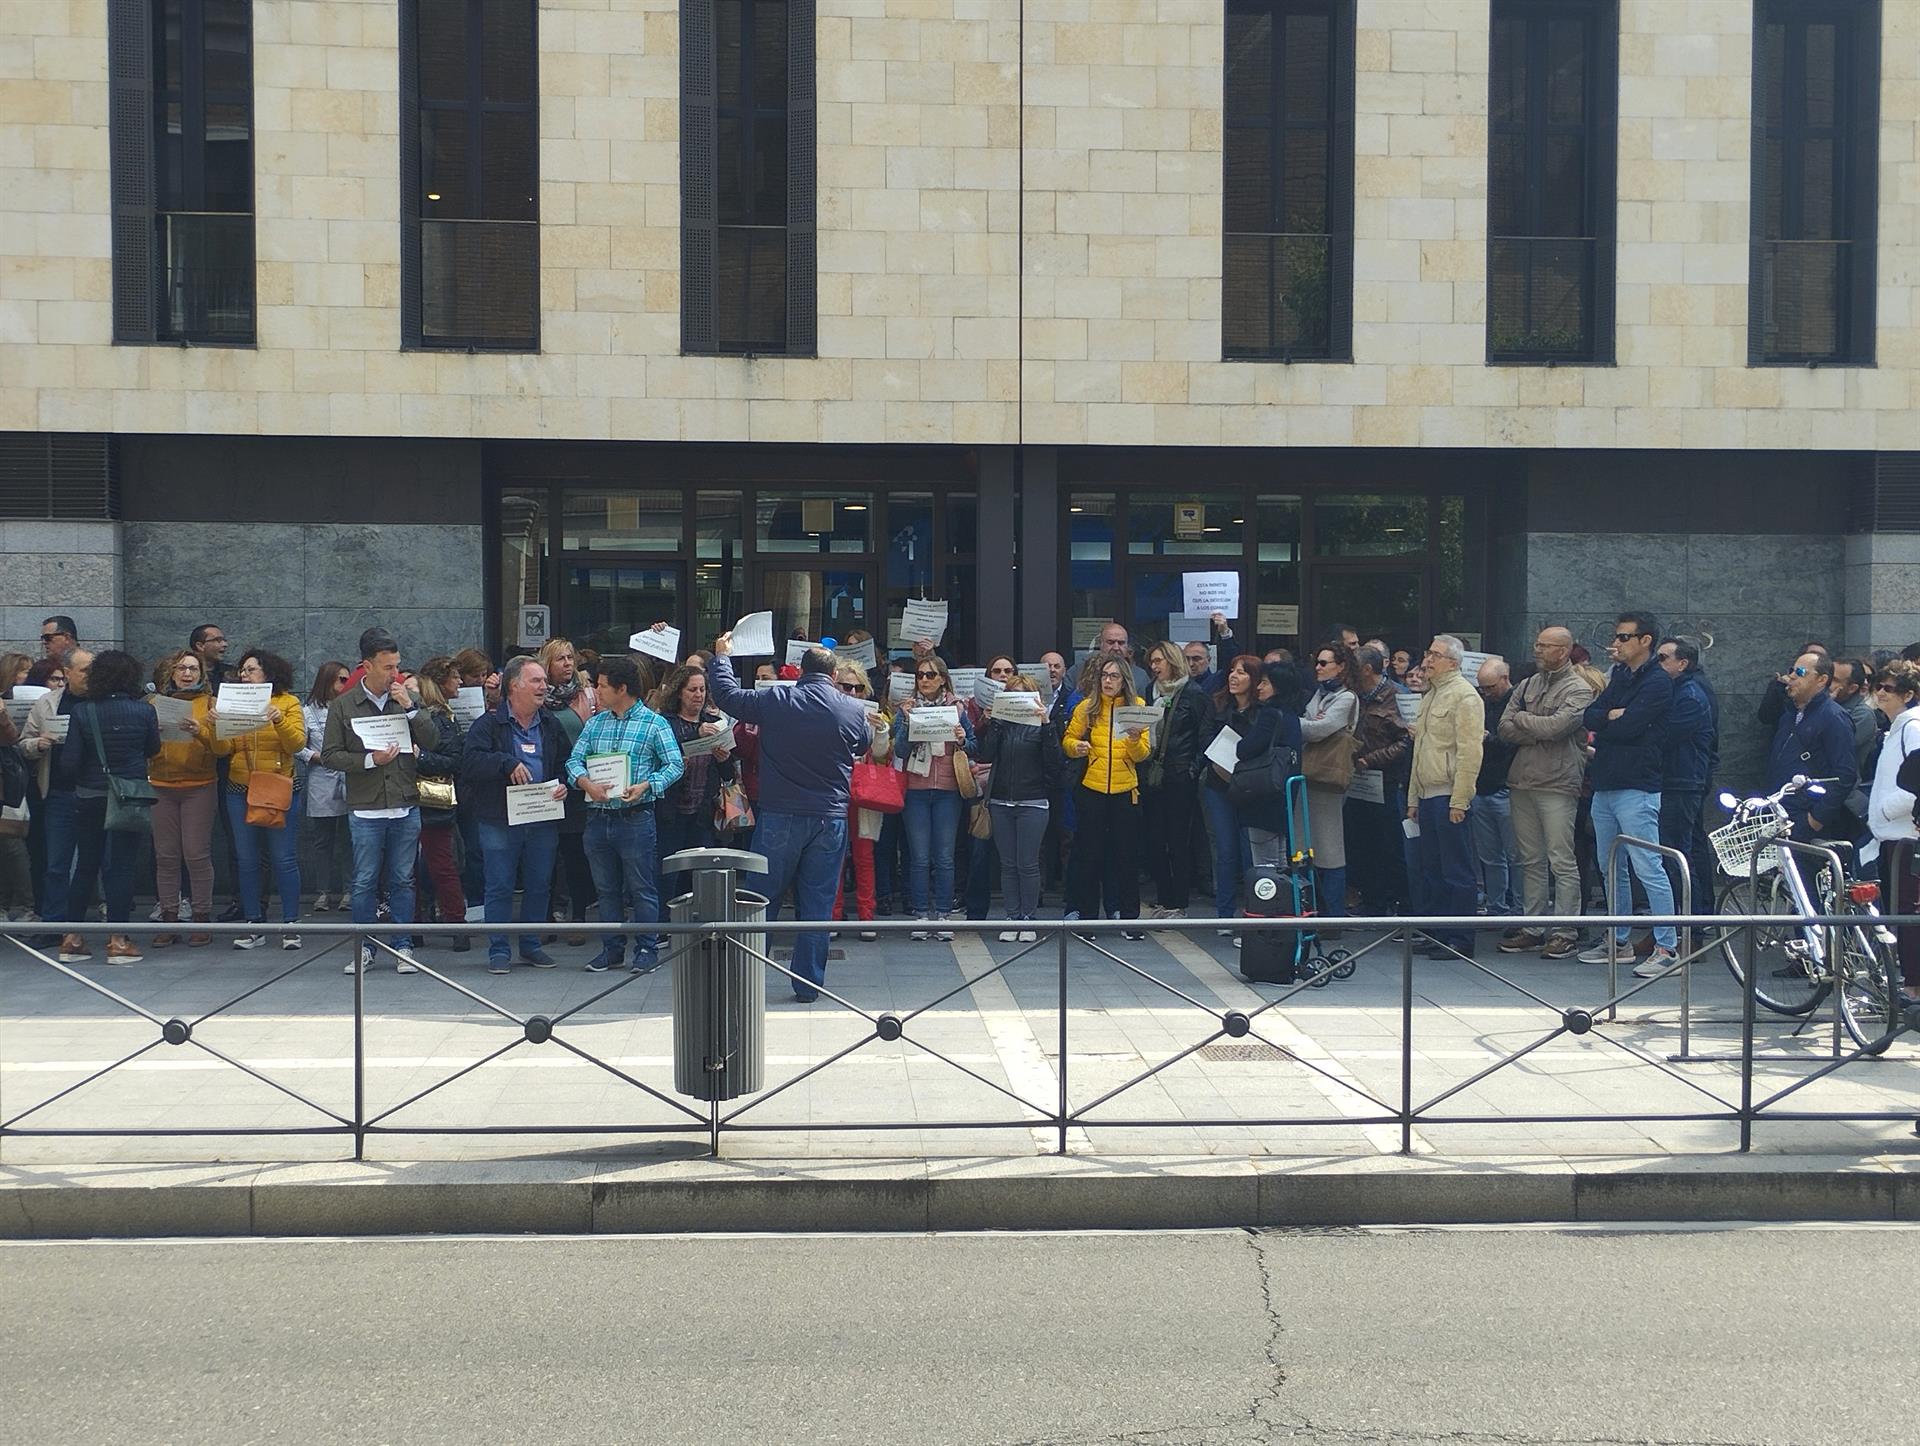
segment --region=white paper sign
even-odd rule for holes
[[[959,727],[958,710],[956,706],[917,705],[909,715],[908,739],[912,742],[954,742],[954,730]]]
[[[772,611],[763,611],[750,614],[737,621],[732,630],[732,653],[752,657],[772,657],[775,652],[772,630]]]
[[[1001,722],[1025,724],[1038,724],[1045,719],[1046,707],[1039,694],[1033,692],[1007,690],[999,693],[993,698],[990,709],[990,717]]]
[[[606,788],[616,798],[622,797],[632,781],[630,755],[624,752],[587,755],[585,762],[585,775],[587,779]]]
[[[1182,574],[1183,610],[1188,617],[1206,618],[1216,611],[1231,619],[1239,617],[1239,573],[1232,571],[1188,573]]]
[[[1124,734],[1143,728],[1150,731],[1164,719],[1164,710],[1156,705],[1121,705],[1113,710],[1113,729]]]
[[[43,735],[55,742],[63,742],[68,738],[72,719],[70,714],[56,714],[47,719]]]
[[[995,697],[1004,690],[1005,684],[984,674],[975,681],[972,690],[973,700],[983,708],[990,707]]]
[[[1346,795],[1347,799],[1379,805],[1385,803],[1384,786],[1384,775],[1380,770],[1368,769],[1356,769]]]
[[[814,642],[806,640],[787,640],[785,647],[784,662],[788,665],[798,667],[807,651],[816,646]]]
[[[978,683],[985,675],[984,668],[956,668],[950,670],[951,687],[956,696],[965,697],[972,696]]]
[[[28,713],[33,703],[50,691],[44,687],[21,684],[15,686],[10,697],[5,700],[5,708],[8,715],[17,727],[23,727]]]
[[[352,728],[369,753],[379,752],[391,747],[406,752],[414,751],[408,721],[403,713],[374,717],[355,717],[350,720]]]
[[[698,736],[682,744],[683,759],[711,754],[721,749],[731,752],[735,745],[734,729],[729,725],[716,734]]]
[[[864,668],[870,671],[876,666],[877,660],[876,644],[871,638],[857,643],[841,643],[836,651],[839,656],[860,664]]]
[[[895,671],[890,674],[888,685],[888,695],[890,700],[897,702],[912,696],[915,682],[913,675],[905,672]]]
[[[520,785],[507,785],[504,791],[508,826],[520,826],[533,823],[563,820],[565,813],[564,798],[554,798],[555,785],[551,782],[537,782]]]
[[[1403,724],[1411,728],[1417,720],[1420,707],[1424,695],[1412,693],[1400,693],[1396,692],[1396,701]]]
[[[1460,665],[1460,674],[1472,684],[1476,684],[1480,667],[1486,662],[1494,660],[1504,661],[1502,655],[1465,650]]]
[[[216,735],[223,739],[244,735],[265,726],[271,702],[271,684],[223,682],[219,687],[216,705]]]
[[[461,687],[449,704],[455,721],[461,728],[470,728],[486,711],[484,688],[479,686]]]
[[[629,650],[670,663],[678,662],[681,630],[670,625],[657,630],[649,628],[631,634],[628,642]]]
[[[1233,727],[1223,727],[1205,752],[1204,757],[1231,775],[1237,768],[1237,748],[1241,737]]]
[[[155,712],[162,741],[182,742],[191,740],[194,736],[184,725],[193,718],[193,705],[189,701],[157,694],[149,697],[149,702]]]
[[[948,604],[946,600],[908,599],[905,603],[898,637],[906,641],[925,641],[937,644],[943,639],[948,621]]]
[[[754,685],[754,691],[760,691],[794,686],[794,680],[786,679],[757,679]]]

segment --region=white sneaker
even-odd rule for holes
[[[1031,929],[1024,929],[1017,932],[1016,942],[1025,943],[1033,943],[1038,941],[1038,935],[1036,931]]]
[[[299,951],[302,947],[301,935],[295,933],[283,933],[280,938],[280,947],[286,951]]]
[[[1018,938],[1018,931],[1010,929],[1000,931],[997,939],[1001,942],[1017,942]]]
[[[163,908],[160,903],[156,903],[148,917],[149,922],[158,922],[162,921],[163,913]]]
[[[926,941],[930,937],[927,929],[923,927],[917,927],[910,932],[910,938],[914,941]],[[915,915],[916,924],[925,925],[928,921],[928,916],[924,914]]]
[[[265,947],[268,941],[265,933],[255,933],[236,937],[233,942],[233,948],[243,950],[248,950]]]
[[[1676,952],[1657,946],[1654,951],[1638,964],[1632,971],[1634,977],[1640,979],[1650,979],[1659,977],[1675,964],[1677,957]]]
[[[1218,928],[1214,931],[1216,937],[1232,937],[1232,931],[1227,928]]]
[[[1232,938],[1232,947],[1237,950],[1243,947],[1243,939],[1237,935]]]
[[[935,937],[941,941],[951,941],[954,937],[954,933],[951,929],[941,928],[935,931]],[[937,916],[937,922],[944,923],[951,917],[950,911]]]
[[[411,974],[419,972],[417,963],[414,957],[413,951],[410,947],[396,950],[397,955],[395,967],[397,974]]]
[[[1579,962],[1587,964],[1606,964],[1609,960],[1609,947],[1604,937],[1600,942],[1581,952],[1577,957]],[[1629,943],[1618,946],[1613,956],[1617,959],[1631,959],[1633,946]]]
[[[357,957],[349,959],[343,969],[343,973],[350,975],[356,972],[356,969],[364,970],[370,963],[370,951],[364,947],[360,947],[357,952]]]

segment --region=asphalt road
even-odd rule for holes
[[[873,1238],[557,1239],[14,1245],[0,1248],[0,1427],[15,1442],[601,1442],[1221,1442],[1888,1443],[1920,1440],[1911,1400],[1920,1335],[1912,1229],[1715,1230],[1674,1232],[1432,1231]]]

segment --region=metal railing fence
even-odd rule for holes
[[[1758,1046],[1755,934],[1782,925],[1779,915],[1617,915],[1020,921],[1036,938],[911,1008],[877,1009],[857,1002],[841,979],[815,985],[738,936],[862,928],[888,940],[930,927],[983,936],[1009,928],[1006,920],[726,923],[675,922],[649,926],[667,945],[660,968],[698,967],[698,941],[727,938],[778,977],[800,982],[858,1024],[858,1038],[735,1104],[689,1105],[569,1037],[585,1012],[633,986],[645,973],[609,975],[583,999],[549,1014],[510,1007],[485,992],[484,975],[468,980],[414,953],[419,982],[450,990],[515,1032],[507,1042],[385,1109],[367,1104],[367,1023],[406,1015],[369,1013],[365,967],[340,980],[353,1041],[351,1111],[332,1108],[200,1037],[204,1025],[348,948],[392,964],[394,936],[545,935],[560,929],[597,938],[635,933],[623,924],[444,924],[407,926],[300,922],[299,933],[320,944],[217,1004],[172,1015],[113,988],[119,969],[65,964],[18,933],[0,933],[0,1014],[9,1030],[32,1030],[35,1020],[9,1009],[10,982],[23,967],[43,967],[152,1028],[151,1039],[24,1110],[0,1108],[0,1138],[342,1135],[362,1160],[370,1137],[405,1135],[704,1135],[714,1155],[731,1134],[1025,1129],[1046,1131],[1062,1155],[1075,1129],[1169,1130],[1392,1127],[1402,1152],[1412,1152],[1416,1127],[1721,1122],[1737,1132],[1737,1150],[1749,1151],[1759,1122],[1906,1123],[1920,1117],[1920,1104],[1908,1109],[1784,1109],[1782,1103],[1840,1070],[1920,1066],[1920,1052],[1891,1046],[1920,1039],[1920,1006],[1899,1006],[1898,966],[1886,948],[1890,1004],[1884,1036],[1858,1047],[1796,1057],[1810,1072],[1762,1096],[1756,1086],[1755,1061],[1783,1058]],[[316,1122],[301,1126],[105,1124],[48,1128],[32,1117],[160,1047],[200,1050],[315,1112]],[[902,1043],[1007,1098],[1019,1113],[1000,1118],[767,1121],[742,1118],[870,1045]],[[668,1119],[534,1124],[483,1118],[451,1124],[406,1123],[393,1119],[413,1105],[522,1047],[563,1051],[667,1109]],[[1263,1045],[1359,1112],[1116,1119],[1103,1108],[1221,1040]],[[1473,1113],[1442,1108],[1466,1092],[1567,1037],[1603,1045],[1701,1097],[1695,1110]],[[919,1022],[985,981],[1021,967],[1053,975],[1048,1006],[1026,1014],[1051,1015],[1053,1090],[1045,1100],[989,1077],[928,1040]],[[1147,985],[1206,1017],[1200,1038],[1089,1099],[1073,1098],[1075,992],[1089,963]],[[1417,948],[1519,997],[1544,1014],[1543,1033],[1433,1094],[1415,1089],[1423,1010],[1416,1006]],[[1315,991],[1370,960],[1398,969],[1398,1080],[1392,1098],[1262,1030]],[[1683,1060],[1737,1066],[1737,1075],[1680,1072],[1671,1058],[1623,1036],[1619,1008],[1721,948],[1731,930],[1745,950],[1738,1051]],[[1125,932],[1206,937],[1212,933],[1309,935],[1338,928],[1342,960],[1294,947],[1309,967],[1290,984],[1250,984],[1263,1002],[1247,1009],[1207,1002],[1204,990],[1167,979],[1111,948]],[[1689,946],[1654,978],[1597,976],[1588,965],[1564,969],[1549,983],[1530,983],[1433,938],[1469,932],[1641,929],[1668,925],[1689,931]],[[180,931],[180,925],[87,923],[56,926],[90,940]],[[220,944],[258,928],[241,924],[192,926]],[[1797,918],[1808,927],[1858,925],[1857,915]],[[1920,915],[1882,918],[1884,928],[1920,927]]]

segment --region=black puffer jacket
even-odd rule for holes
[[[989,799],[1008,802],[1048,799],[1060,791],[1064,760],[1059,733],[1051,722],[1040,724],[1010,723],[990,718],[984,722],[977,743],[976,758],[992,765]]]

